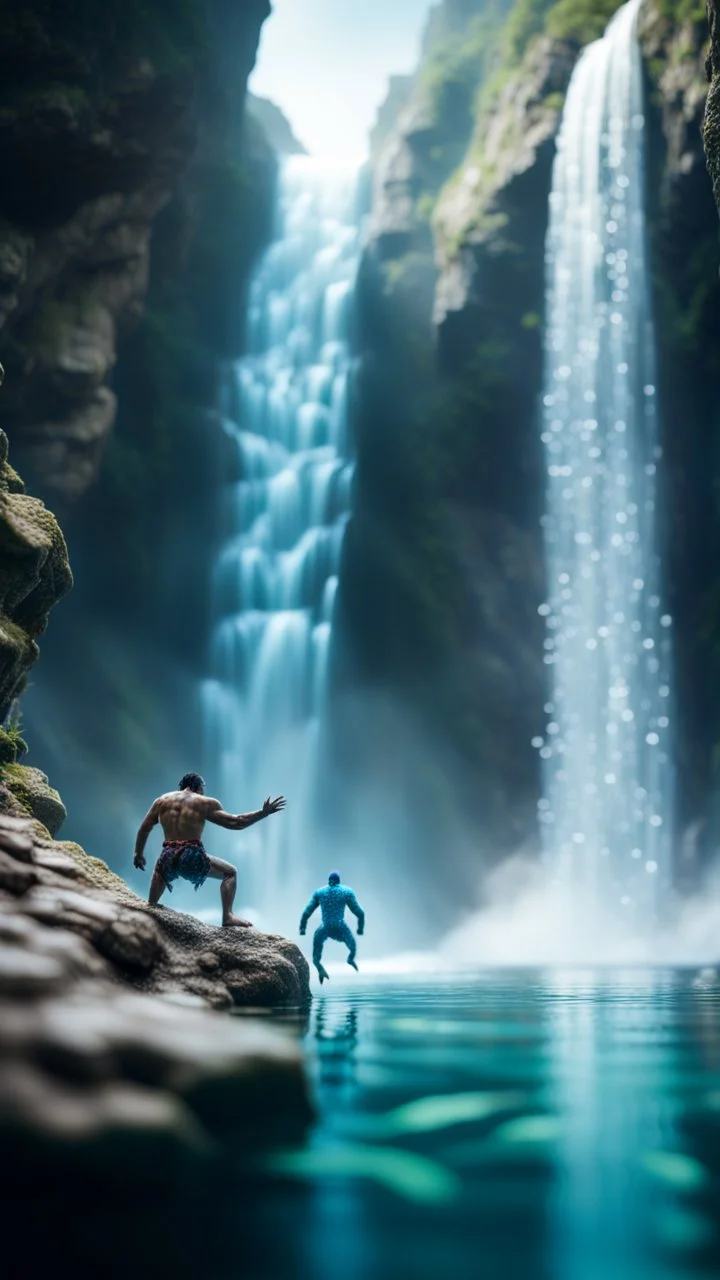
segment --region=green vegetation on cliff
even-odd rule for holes
[[[20,87],[24,93],[58,84],[78,95],[103,88],[109,78],[141,58],[149,59],[160,72],[174,72],[195,64],[206,43],[202,0],[78,0],[25,0],[21,6],[6,0],[0,6],[0,101],[14,95]]]

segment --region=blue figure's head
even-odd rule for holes
[[[335,871],[330,873],[328,880],[329,885],[334,886],[340,884],[340,875]]]

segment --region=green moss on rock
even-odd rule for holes
[[[39,821],[50,835],[54,836],[66,818],[67,812],[57,791],[49,785],[47,777],[40,770],[15,763],[0,766],[0,780],[16,799],[28,815]]]

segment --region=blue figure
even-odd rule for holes
[[[322,954],[325,941],[329,938],[345,943],[349,952],[347,963],[357,971],[358,967],[355,961],[356,941],[344,919],[346,906],[358,919],[357,935],[362,936],[364,932],[365,915],[356,898],[353,890],[341,884],[339,874],[333,871],[329,877],[328,884],[314,892],[302,915],[299,929],[300,935],[305,935],[308,919],[319,906],[322,916],[322,924],[315,932],[313,942],[313,962],[317,969],[320,983],[329,977],[322,963]]]

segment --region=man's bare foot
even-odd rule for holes
[[[240,918],[231,913],[230,915],[223,919],[223,927],[232,927],[232,926],[249,928],[253,927],[252,922]]]
[[[322,964],[317,964],[317,968],[319,980],[321,985],[325,979],[329,980],[329,976],[327,972]]]
[[[347,963],[350,966],[356,971],[359,971],[356,963],[353,958],[348,958]]]

